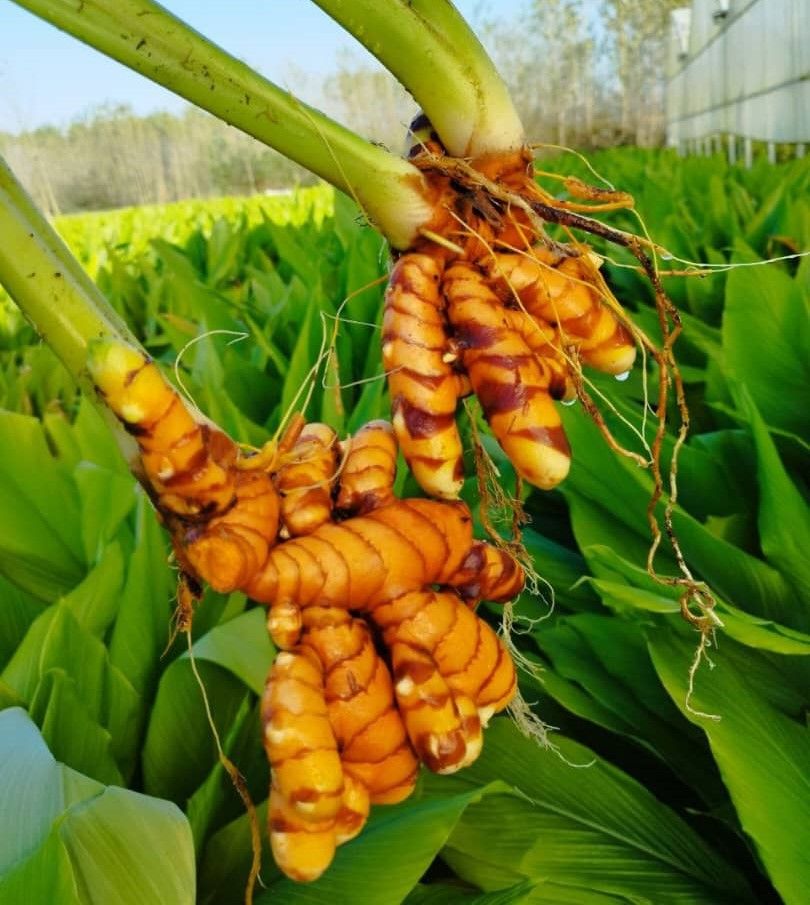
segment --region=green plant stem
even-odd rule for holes
[[[427,116],[450,154],[459,157],[474,157],[480,154],[516,150],[525,144],[524,130],[505,85],[488,55],[466,22],[449,0],[312,0],[352,34],[409,90]]]
[[[18,4],[70,34],[270,146],[355,198],[369,217],[395,247],[404,248],[411,244],[419,227],[430,219],[432,206],[422,174],[408,162],[372,144],[274,85],[151,0],[15,0]]]
[[[53,350],[76,379],[84,379],[88,343],[99,338],[118,340],[137,345],[135,339],[16,179],[4,160],[0,159],[0,281],[43,339]]]

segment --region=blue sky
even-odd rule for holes
[[[102,103],[127,103],[138,113],[181,109],[184,103],[169,92],[67,36],[9,0],[0,0],[0,131],[16,132],[46,124],[61,126]],[[309,0],[162,0],[172,12],[271,79],[288,87],[295,71],[311,74],[313,82],[336,67],[339,53],[355,47],[357,60],[367,53]],[[496,6],[501,16],[514,14],[527,0],[456,0],[456,4],[471,23],[481,22]]]

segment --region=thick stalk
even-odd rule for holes
[[[467,157],[520,149],[525,141],[523,128],[504,82],[473,32],[449,0],[313,0],[320,7],[365,45],[413,96],[427,115],[445,147],[452,156]]]
[[[356,198],[368,216],[395,247],[409,247],[419,227],[430,219],[432,207],[422,175],[408,162],[368,142],[276,86],[205,38],[152,0],[15,0],[18,4],[93,47],[260,140]]]
[[[137,344],[121,320],[26,193],[4,161],[0,158],[0,281],[45,342],[50,346],[76,379],[84,379],[88,344],[95,339],[108,339]]]

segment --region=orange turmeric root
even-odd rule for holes
[[[299,881],[313,881],[331,863],[336,847],[360,833],[371,804],[398,803],[412,792],[420,760],[437,772],[450,773],[472,762],[481,750],[483,726],[492,714],[507,705],[515,689],[513,665],[493,631],[471,609],[481,599],[506,600],[521,590],[524,574],[508,554],[472,537],[472,518],[465,504],[421,499],[397,500],[393,494],[397,447],[391,425],[373,422],[341,446],[325,425],[295,426],[280,444],[249,455],[191,410],[140,352],[109,344],[96,350],[90,372],[112,410],[127,425],[141,448],[143,480],[172,536],[177,557],[192,586],[204,580],[221,591],[241,590],[269,607],[268,628],[280,651],[270,671],[262,701],[263,740],[270,764],[269,834],[274,857],[285,874]]]
[[[456,399],[471,391],[477,395],[492,430],[519,474],[533,485],[550,490],[566,477],[570,464],[570,452],[554,401],[574,399],[580,363],[617,375],[630,370],[637,352],[630,333],[617,316],[618,306],[598,272],[598,265],[586,245],[551,242],[535,209],[554,210],[549,198],[533,181],[531,154],[527,149],[465,161],[449,158],[423,115],[412,126],[414,140],[410,155],[439,198],[434,216],[415,244],[397,259],[387,288],[383,340],[383,357],[392,398],[394,424],[405,457],[421,486],[432,495],[450,500],[457,497],[463,477],[455,415]],[[573,180],[567,187],[579,197],[591,197],[585,185]],[[611,205],[626,206],[633,200],[612,192]]]

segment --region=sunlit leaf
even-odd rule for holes
[[[769,659],[727,640],[713,657],[715,669],[704,667],[696,676],[694,692],[687,708],[687,667],[694,653],[694,639],[670,631],[650,633],[650,647],[655,667],[673,699],[686,717],[704,731],[745,831],[751,836],[776,888],[787,903],[803,903],[810,883],[810,860],[804,838],[806,826],[810,825],[810,797],[807,793],[807,765],[810,761],[810,735],[805,720],[803,695],[785,698],[785,674],[775,671],[775,662],[785,671],[791,670],[791,658]],[[770,701],[762,694],[768,680],[775,695]],[[706,718],[705,713],[716,715],[720,719]]]

